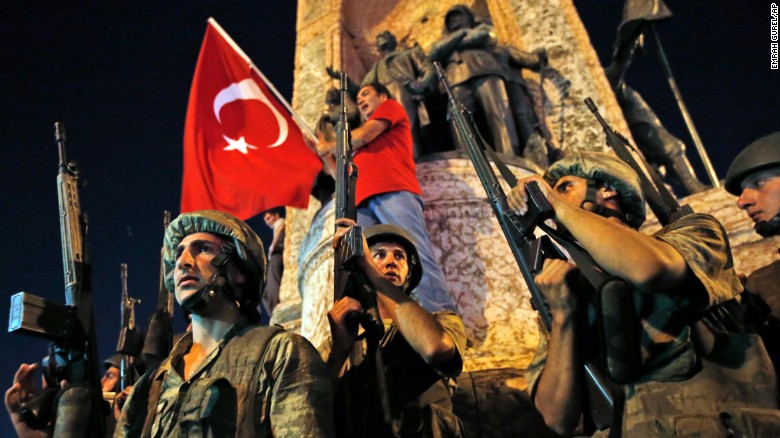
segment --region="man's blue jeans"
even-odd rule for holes
[[[420,258],[423,271],[423,275],[420,283],[414,290],[412,295],[427,311],[455,310],[450,295],[442,269],[434,257],[430,240],[425,224],[423,214],[423,203],[420,196],[407,191],[398,191],[375,195],[362,202],[357,211],[357,223],[362,226],[369,226],[375,224],[390,224],[400,227],[410,234],[413,239]]]

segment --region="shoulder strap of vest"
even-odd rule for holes
[[[161,384],[160,380],[153,380],[159,369],[159,365],[147,371],[133,388],[132,399],[132,404],[128,406],[127,418],[129,423],[129,427],[128,436],[141,436],[146,437],[150,436],[153,414],[156,410],[156,405],[159,400]]]
[[[127,416],[130,428],[128,436],[150,437],[157,407],[161,393],[162,379],[153,379],[160,367],[155,367],[144,374],[133,390],[133,403],[129,408]],[[284,331],[280,326],[269,326],[270,330],[260,331],[257,336],[252,336],[251,342],[258,354],[258,359],[263,357],[271,338]],[[260,368],[258,366],[258,374],[253,381],[254,385],[259,376]]]

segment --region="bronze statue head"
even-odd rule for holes
[[[450,8],[445,15],[445,26],[447,33],[451,33],[461,29],[468,29],[474,27],[476,20],[473,13],[469,7],[461,3]]]
[[[380,53],[389,53],[395,51],[397,44],[397,40],[395,36],[390,32],[386,30],[380,33],[376,37],[376,42],[377,48]]]

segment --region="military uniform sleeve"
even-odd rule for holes
[[[121,413],[120,417],[117,421],[115,427],[113,435],[114,438],[123,438],[127,436],[129,425],[127,417],[127,407],[130,403],[132,398],[132,392],[126,401]]]
[[[271,429],[274,437],[334,437],[334,431],[332,410],[333,392],[327,368],[312,344],[300,335],[285,332],[274,337],[268,347],[264,360],[266,366],[271,365],[271,384],[269,396]]]
[[[454,357],[447,362],[436,367],[437,372],[444,376],[453,378],[458,376],[461,372],[463,367],[463,353],[466,349],[467,339],[463,322],[460,316],[451,311],[440,311],[433,314],[444,330],[454,341],[456,348],[456,353]]]
[[[713,216],[695,213],[684,217],[661,230],[655,237],[673,246],[684,258],[688,267],[698,281],[702,285],[706,295],[693,293],[687,288],[680,288],[686,295],[670,295],[677,305],[690,310],[702,310],[706,307],[727,301],[742,293],[742,286],[733,267],[733,261],[727,235],[723,226]]]

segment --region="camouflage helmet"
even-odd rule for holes
[[[176,248],[187,235],[202,232],[217,234],[234,244],[238,262],[244,273],[250,276],[249,285],[257,286],[244,289],[241,296],[236,297],[243,311],[250,311],[255,308],[260,301],[265,283],[265,270],[266,262],[265,253],[261,239],[245,222],[227,213],[213,210],[204,210],[180,214],[166,229],[164,241],[164,255],[165,287],[171,291],[175,291],[174,278],[174,273],[176,261]],[[251,306],[251,309],[244,307]]]
[[[409,267],[409,271],[404,291],[410,293],[418,285],[422,277],[422,265],[413,238],[401,228],[394,225],[386,224],[379,224],[366,227],[364,230],[364,235],[369,247],[380,242],[393,242],[402,246],[405,250],[407,254],[407,263]]]
[[[728,192],[739,197],[742,191],[741,182],[748,176],[757,171],[773,167],[780,167],[780,131],[767,135],[753,142],[740,152],[734,160],[728,170],[725,180],[725,187]]]
[[[646,219],[645,201],[639,178],[632,168],[613,155],[597,152],[573,151],[563,158],[550,166],[544,177],[553,186],[561,177],[569,175],[602,182],[612,189],[616,190],[620,195],[621,206],[628,225],[638,228]]]
[[[107,370],[112,367],[121,368],[122,356],[121,354],[116,354],[111,356],[104,360],[103,364],[105,369]]]

